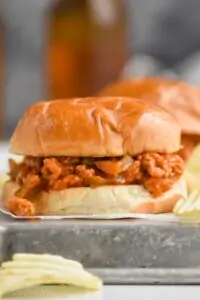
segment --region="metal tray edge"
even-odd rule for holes
[[[200,269],[181,269],[183,268],[177,269],[151,269],[137,268],[135,269],[89,269],[89,271],[103,279],[105,284],[140,284],[142,285],[147,284],[149,285],[154,284],[167,285],[171,285],[178,284],[176,285],[187,284],[200,284]]]

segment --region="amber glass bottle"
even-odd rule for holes
[[[63,0],[61,1],[55,1],[51,12],[49,32],[49,38],[47,50],[47,81],[49,89],[49,94],[51,99],[68,97],[75,97],[93,95],[109,82],[114,80],[118,77],[126,59],[126,30],[124,0]]]

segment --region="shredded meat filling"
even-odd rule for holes
[[[143,153],[133,158],[128,156],[120,158],[82,158],[60,157],[50,157],[46,158],[26,157],[20,164],[10,159],[10,172],[11,180],[17,183],[20,187],[15,196],[24,199],[29,199],[42,190],[48,191],[57,190],[61,190],[73,187],[84,187],[89,186],[94,187],[102,185],[119,185],[142,184],[154,197],[158,197],[163,193],[170,189],[183,173],[183,161],[178,154]]]

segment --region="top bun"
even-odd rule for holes
[[[196,87],[183,82],[168,79],[152,77],[145,77],[143,78],[138,78],[134,80],[122,81],[109,86],[100,92],[100,96],[115,96],[132,97],[150,101],[153,105],[158,105],[164,108],[169,112],[175,116],[179,123],[184,134],[200,134],[200,89]]]
[[[57,100],[50,102],[39,102],[30,107],[19,122],[15,131],[11,139],[11,146],[10,151],[16,154],[34,156],[93,156],[100,157],[129,155],[133,156],[145,152],[151,152],[170,153],[178,151],[180,147],[180,139],[181,129],[175,118],[164,110],[141,100],[129,98],[109,97],[102,97],[96,98],[83,98],[75,99]]]

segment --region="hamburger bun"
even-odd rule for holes
[[[154,214],[171,212],[179,199],[186,196],[187,193],[184,180],[181,180],[176,183],[172,189],[157,198],[153,198],[151,194],[141,186],[137,185],[123,186],[106,186],[94,188],[87,187],[66,189],[61,191],[53,191],[49,193],[43,192],[37,197],[30,201],[34,215],[75,215],[112,214],[141,213]],[[3,196],[4,206],[10,210],[10,205],[9,201],[13,198],[15,193],[19,187],[13,182],[7,181],[3,189]]]
[[[180,81],[161,78],[148,77],[144,77],[131,80],[117,82],[109,86],[102,90],[99,94],[100,97],[110,96],[115,97],[131,97],[146,100],[150,103],[164,108],[176,118],[180,125],[183,133],[184,134],[200,135],[200,88],[191,85]]]
[[[145,152],[149,152],[172,153],[178,151],[180,147],[180,137],[181,129],[175,118],[170,114],[164,110],[151,104],[141,100],[129,98],[109,97],[98,97],[94,98],[85,98],[60,100],[49,102],[40,102],[35,104],[27,111],[18,124],[11,139],[11,143],[10,152],[17,154],[31,156],[40,156],[44,157],[53,156],[72,156],[79,157],[86,156],[103,157],[129,155],[133,156]]]

